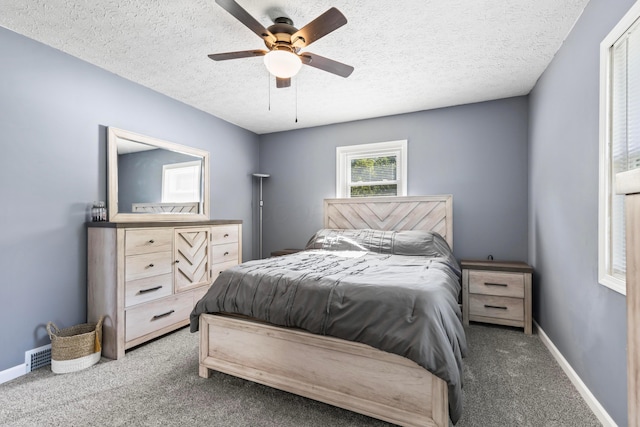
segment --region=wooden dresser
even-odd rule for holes
[[[125,355],[125,350],[188,324],[190,314],[194,305],[205,293],[220,272],[241,262],[242,221],[211,220],[198,222],[124,223],[102,222],[88,223],[88,322],[94,322],[103,315],[103,356],[117,360]]]
[[[532,334],[531,282],[533,269],[528,264],[521,262],[481,261],[462,260],[463,310],[463,323],[468,326],[469,321],[474,321],[519,327],[523,327],[526,334]]]

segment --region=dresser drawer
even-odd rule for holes
[[[237,264],[238,256],[238,243],[226,243],[228,244],[213,245],[211,246],[212,260],[212,264],[225,263],[231,261],[235,261]]]
[[[172,294],[172,274],[165,274],[136,280],[127,281],[125,284],[125,307],[127,307],[161,298]]]
[[[211,241],[214,245],[234,242],[238,242],[239,238],[239,225],[227,225],[225,226],[218,226],[212,227],[211,232]]]
[[[160,299],[144,304],[133,307],[126,310],[125,319],[125,340],[130,341],[182,321],[189,318],[190,313],[193,308],[193,294],[190,292],[185,292]]]
[[[238,265],[238,262],[234,260],[235,261],[230,261],[222,263],[214,264],[212,266],[212,272],[211,276],[213,281],[225,270],[234,266]]]
[[[129,281],[149,277],[170,273],[172,272],[172,252],[158,252],[155,253],[127,256],[125,260],[125,281]]]
[[[138,230],[127,230],[125,236],[125,255],[132,255],[157,252],[172,251],[173,229],[140,229]]]
[[[520,298],[503,297],[497,296],[481,295],[477,294],[469,296],[469,313],[472,321],[474,316],[479,316],[489,318],[495,318],[507,320],[524,321],[524,300]]]
[[[524,275],[520,273],[491,271],[471,270],[469,273],[469,292],[473,294],[493,295],[520,298],[524,298]]]

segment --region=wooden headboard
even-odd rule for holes
[[[379,197],[359,198],[325,199],[324,204],[324,228],[347,229],[354,229],[403,230],[418,230],[435,231],[441,235],[453,250],[452,195],[439,195],[437,196]]]

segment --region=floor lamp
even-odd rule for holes
[[[259,259],[263,259],[263,232],[262,228],[263,220],[263,179],[271,177],[269,174],[254,173],[253,176],[259,178],[260,182],[259,199]]]

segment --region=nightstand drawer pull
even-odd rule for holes
[[[499,309],[503,310],[507,310],[507,307],[505,306],[501,306],[489,305],[485,304],[484,307],[487,308]]]
[[[152,320],[156,320],[170,315],[175,312],[175,310],[171,310],[167,312],[162,314],[156,315],[153,316]]]
[[[141,289],[139,292],[139,294],[142,294],[154,291],[156,291],[162,288],[164,286],[160,285],[155,287],[145,289]]]
[[[506,287],[509,285],[501,283],[497,283],[485,282],[485,286],[493,286]]]

